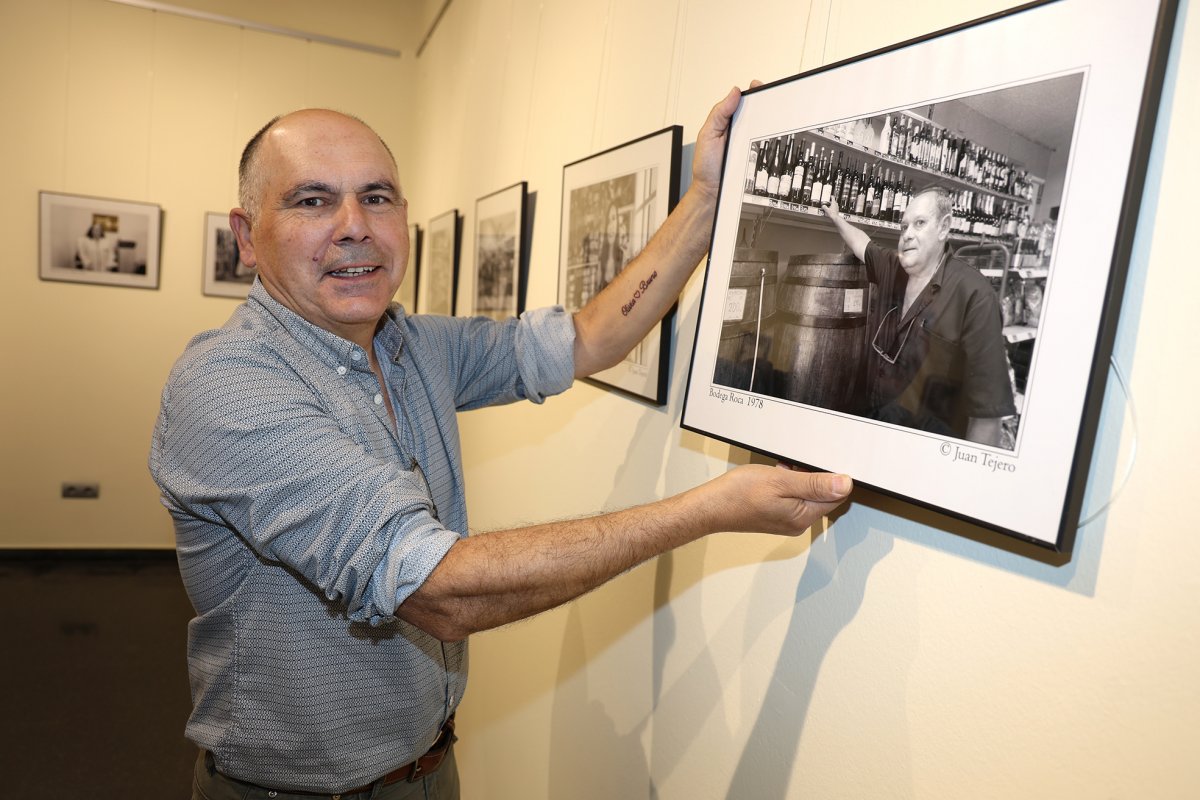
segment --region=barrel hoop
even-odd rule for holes
[[[739,276],[731,277],[728,285],[731,287],[756,287],[765,282],[768,286],[776,284],[776,275],[772,273],[765,276]]]
[[[750,333],[754,333],[757,328],[764,327],[769,327],[772,323],[772,317],[768,315],[763,318],[761,327],[757,320],[729,321],[723,323],[721,331],[721,339],[736,338]]]
[[[851,329],[866,326],[866,315],[862,315],[835,317],[796,314],[777,309],[775,316],[777,320],[790,324],[795,324],[801,327],[835,329]]]
[[[790,276],[783,279],[783,284],[822,288],[845,289],[863,289],[867,288],[867,281],[863,280],[847,280],[821,279]]]

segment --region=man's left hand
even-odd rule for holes
[[[691,187],[705,193],[714,203],[717,196],[721,178],[721,170],[728,133],[733,115],[740,104],[741,90],[735,86],[711,110],[697,137],[693,160],[693,167]],[[751,89],[761,85],[761,81],[755,80],[750,83]]]

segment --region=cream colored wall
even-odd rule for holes
[[[5,375],[0,400],[3,437],[0,465],[0,547],[49,548],[172,547],[173,533],[145,465],[160,390],[171,365],[193,333],[222,324],[237,301],[201,296],[204,213],[236,206],[236,160],[245,141],[270,117],[306,105],[332,106],[358,113],[377,127],[408,171],[413,48],[398,59],[94,0],[0,0],[0,91],[6,111],[0,133],[6,188],[0,200],[8,241],[0,335]],[[156,291],[40,281],[37,275],[39,190],[158,203],[164,210],[160,288]],[[305,0],[289,4],[295,13],[273,18],[260,6],[259,20],[322,31],[321,16],[336,23],[346,8]],[[385,18],[408,39],[416,39],[415,3],[375,8],[374,32]],[[99,501],[63,500],[59,495],[63,481],[100,482]],[[354,38],[334,23],[333,35]]]
[[[461,713],[460,768],[470,798],[1058,798],[1184,798],[1197,783],[1193,730],[1200,714],[1197,543],[1187,505],[1198,424],[1182,407],[1197,392],[1192,311],[1200,280],[1186,257],[1198,163],[1190,133],[1199,127],[1200,24],[1189,18],[1167,98],[1118,336],[1117,359],[1131,381],[1139,428],[1133,476],[1112,510],[1082,530],[1071,565],[1051,568],[980,543],[962,524],[866,492],[819,537],[782,540],[750,535],[712,537],[644,566],[568,607],[472,641],[472,684]],[[561,164],[677,121],[690,143],[711,103],[732,83],[780,77],[995,10],[1003,3],[762,0],[737,4],[707,0],[456,0],[422,59],[391,60],[86,0],[0,1],[0,87],[7,112],[0,134],[8,190],[0,198],[10,243],[0,327],[5,375],[0,401],[0,547],[170,547],[170,530],[144,466],[161,381],[190,334],[223,321],[235,302],[199,295],[202,214],[234,203],[236,150],[263,119],[300,104],[334,105],[357,111],[376,124],[398,153],[419,223],[455,205],[471,219],[475,198],[523,178],[537,195],[530,304],[554,301]],[[680,303],[669,407],[656,410],[585,384],[539,408],[514,407],[464,415],[471,511],[477,527],[491,528],[627,505],[681,490],[748,458],[740,451],[679,430],[678,419],[700,290],[694,281]],[[156,292],[37,281],[36,202],[39,189],[159,202],[165,209],[162,287]],[[1133,436],[1127,405],[1116,388],[1102,423],[1087,508],[1097,508],[1123,471]],[[62,480],[99,480],[104,492],[97,503],[58,500]]]
[[[788,541],[744,534],[712,537],[644,566],[565,608],[472,640],[472,683],[461,711],[460,765],[467,796],[477,800],[516,798],[1179,798],[1195,796],[1194,727],[1200,713],[1196,524],[1186,515],[1198,423],[1181,406],[1198,391],[1189,310],[1200,283],[1186,256],[1197,174],[1195,94],[1200,83],[1200,22],[1181,26],[1181,55],[1165,108],[1120,330],[1116,358],[1130,378],[1140,426],[1134,475],[1113,508],[1080,531],[1073,563],[1056,569],[991,546],[964,524],[865,492],[822,536]],[[690,143],[710,106],[732,83],[777,78],[997,10],[1004,2],[891,3],[874,0],[723,2],[696,0],[455,0],[419,65],[419,159],[410,183],[419,222],[454,206],[464,212],[469,233],[475,198],[524,178],[537,196],[529,304],[555,300],[562,164],[678,121]],[[638,503],[686,488],[747,459],[746,453],[679,430],[680,403],[698,308],[699,284],[693,280],[680,306],[669,406],[657,410],[583,383],[542,407],[511,407],[463,416],[472,524],[488,529]],[[1096,510],[1123,472],[1133,435],[1126,404],[1115,387],[1102,426],[1086,507]],[[472,265],[468,233],[462,266]]]

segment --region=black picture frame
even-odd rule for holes
[[[473,278],[469,300],[465,313],[484,316],[499,320],[517,316],[524,311],[522,278],[524,271],[523,255],[526,251],[525,233],[527,192],[527,182],[522,181],[477,199],[475,206]]]
[[[454,315],[456,306],[460,245],[460,217],[457,209],[452,209],[431,219],[422,240],[420,279],[416,287],[417,291],[416,311],[420,313]]]
[[[793,463],[850,474],[863,485],[1070,557],[1089,468],[1177,5],[1176,0],[1130,3],[1119,0],[1042,0],[750,90],[731,126],[681,423],[684,428]],[[908,328],[929,339],[929,349],[889,396],[885,354],[899,360],[905,339],[876,350],[892,301],[843,243],[822,204],[778,183],[762,192],[758,152],[768,154],[767,180],[774,171],[774,154],[789,137],[819,145],[883,174],[906,172],[899,196],[921,198],[921,189],[939,187],[958,203],[949,224],[959,236],[949,255],[991,284],[1000,325],[981,327],[978,337],[992,346],[1001,335],[1018,415],[1002,420],[1012,438],[979,443],[959,426],[933,430],[930,375],[953,388],[964,373],[938,364],[939,348],[961,364],[976,359],[959,340],[936,341],[937,320],[921,317],[919,297]],[[900,238],[902,212],[889,216],[858,213],[845,218],[884,247]],[[1032,148],[1017,140],[1022,125],[1055,131],[1061,145],[1045,158],[1048,175],[1036,175]],[[1002,303],[1016,285],[1038,307],[1018,320]],[[835,194],[857,172],[831,170]],[[959,421],[970,413],[954,405]],[[902,148],[893,146],[899,124]]]
[[[558,301],[569,311],[576,311],[596,294],[642,249],[678,202],[682,151],[682,127],[676,124],[563,166]],[[666,405],[674,310],[674,306],[622,363],[593,375],[588,380],[657,405]]]

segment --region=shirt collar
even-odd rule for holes
[[[256,277],[247,298],[247,305],[268,314],[294,339],[324,362],[334,368],[344,366],[350,369],[370,370],[368,355],[360,346],[310,322],[274,298],[265,288],[260,278]],[[393,361],[398,359],[403,343],[402,328],[397,323],[403,319],[404,311],[397,303],[392,303],[385,313],[384,323],[374,337],[375,346]]]

